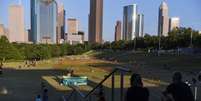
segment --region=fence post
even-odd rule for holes
[[[124,101],[124,73],[125,72],[121,71],[120,78],[120,101]]]
[[[112,85],[111,89],[112,87],[111,92],[111,101],[114,101],[114,92],[115,94],[114,88],[115,84],[114,86],[115,78],[115,73],[113,73],[112,76],[112,81],[111,79],[112,84],[111,87]]]

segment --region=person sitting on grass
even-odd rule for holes
[[[143,87],[143,84],[141,76],[138,74],[133,74],[131,77],[130,82],[131,86],[132,87],[128,88],[126,96],[126,100],[124,101],[149,101],[149,90],[147,88]]]
[[[172,79],[173,81],[174,82],[170,84],[166,89],[167,90],[163,92],[163,96],[164,95],[166,100],[162,100],[165,101],[194,101],[193,93],[192,93],[191,89],[187,84],[182,81],[182,74],[179,72],[175,72]]]

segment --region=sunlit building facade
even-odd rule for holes
[[[169,21],[168,10],[168,6],[166,2],[164,1],[163,1],[159,8],[159,12],[158,23],[158,35],[161,36],[168,36],[169,28]]]
[[[54,44],[56,43],[57,27],[57,10],[58,10],[57,6],[57,2],[54,0],[31,0],[31,30],[32,38],[34,43],[43,43]]]
[[[57,25],[57,37],[56,35],[57,39],[57,43],[62,43],[63,40],[64,42],[65,34],[65,24],[66,26],[65,21],[65,14],[64,5],[62,4],[60,5],[58,5],[58,10]]]
[[[117,41],[121,40],[121,30],[122,32],[121,27],[121,21],[117,21],[116,23],[115,30],[115,41]]]
[[[25,29],[24,14],[24,10],[22,5],[11,5],[10,7],[9,5],[9,10],[8,14],[9,12],[8,19],[8,29],[9,31],[8,38],[10,42],[18,42],[22,43],[26,42]]]
[[[137,16],[138,18],[137,11],[137,5],[135,4],[131,5],[129,5],[124,7],[123,16],[123,40],[132,40],[136,37],[137,33],[136,31],[137,25]]]
[[[8,31],[4,26],[3,24],[0,24],[0,38],[2,36],[6,36],[8,39]]]
[[[144,15],[142,14],[138,14],[137,21],[137,30],[136,28],[137,32],[137,37],[144,37]]]
[[[78,26],[78,20],[74,18],[70,18],[67,20],[68,28],[68,34],[78,34],[78,28],[79,24]]]
[[[176,28],[179,28],[180,26],[180,18],[178,17],[172,17],[171,19],[170,17],[169,24],[169,31],[171,31]]]
[[[89,27],[88,31],[89,29],[88,36],[89,34],[88,39],[91,44],[92,43],[102,43],[103,41],[102,37],[103,23],[103,0],[90,0],[90,8],[89,21],[89,25],[88,29]]]

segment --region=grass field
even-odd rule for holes
[[[109,51],[102,51],[100,52],[90,51],[82,55],[76,56],[68,56],[59,58],[55,58],[47,60],[39,61],[35,67],[24,67],[24,61],[15,62],[11,62],[5,63],[4,68],[4,74],[0,78],[0,101],[12,101],[16,100],[23,101],[29,101],[33,100],[36,95],[41,93],[41,81],[45,82],[46,85],[49,90],[50,97],[50,101],[59,101],[62,95],[68,95],[71,90],[69,87],[61,86],[57,80],[57,78],[63,75],[67,69],[73,69],[75,74],[81,76],[86,76],[89,78],[90,84],[89,86],[80,87],[80,90],[84,92],[88,92],[96,85],[102,80],[103,80],[105,75],[107,75],[118,65],[123,65],[131,70],[136,73],[140,73],[143,77],[144,84],[151,90],[151,101],[158,101],[160,98],[160,93],[164,88],[171,80],[171,75],[175,70],[184,72],[189,71],[194,71],[196,72],[200,70],[201,62],[201,56],[168,56],[163,55],[159,57],[149,54],[149,55],[141,53],[136,54],[132,52],[119,51],[115,52]],[[106,95],[109,96],[111,87],[111,79],[109,79],[103,84],[106,89]],[[118,74],[115,77],[115,87],[119,92],[120,82],[120,78]],[[125,75],[125,88],[129,87],[130,74]],[[1,94],[1,89],[5,88],[8,90],[8,94]],[[185,74],[186,79],[190,78],[189,74]],[[164,68],[164,63],[166,65]]]

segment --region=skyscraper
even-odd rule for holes
[[[57,43],[61,43],[61,40],[64,40],[65,36],[64,38],[65,34],[65,14],[64,5],[59,5],[58,8],[58,12],[57,25]]]
[[[117,21],[116,23],[115,30],[115,41],[117,41],[121,40],[121,21]]]
[[[78,34],[78,20],[73,18],[69,18],[67,21],[68,25],[68,34]]]
[[[6,35],[4,33],[4,28],[3,24],[0,24],[0,36]]]
[[[137,21],[137,37],[143,37],[144,35],[144,15],[142,14],[138,14]]]
[[[163,1],[159,8],[159,12],[158,25],[158,35],[161,36],[168,36],[169,26],[169,21],[168,10],[168,6],[165,1]]]
[[[57,2],[54,0],[31,0],[31,31],[34,44],[35,43],[48,43],[52,44],[56,43],[56,39],[57,19]]]
[[[175,28],[179,28],[180,26],[180,18],[178,17],[172,17],[171,19],[170,17],[169,24],[169,31],[171,31]]]
[[[8,38],[10,42],[25,42],[25,30],[24,15],[24,11],[23,6],[18,4],[19,5],[13,5],[9,6],[9,12],[8,21],[9,21],[8,25],[9,33]]]
[[[131,5],[129,5],[124,7],[123,16],[123,40],[132,40],[136,37],[137,33],[136,34],[137,22],[137,15],[138,17],[137,12],[137,5],[135,4]]]
[[[3,24],[0,24],[0,38],[2,36],[6,36],[8,39],[8,33],[6,29]]]
[[[82,34],[78,32],[78,26],[79,28],[78,21],[78,20],[73,18],[69,18],[67,21],[68,25],[68,32],[66,38],[66,40],[65,41],[70,44],[72,45],[79,44],[83,43],[84,41],[84,37],[83,39],[84,33]]]
[[[89,37],[88,39],[90,43],[102,43],[102,31],[103,27],[102,29],[103,21],[103,0],[90,0],[90,7],[89,22]]]

